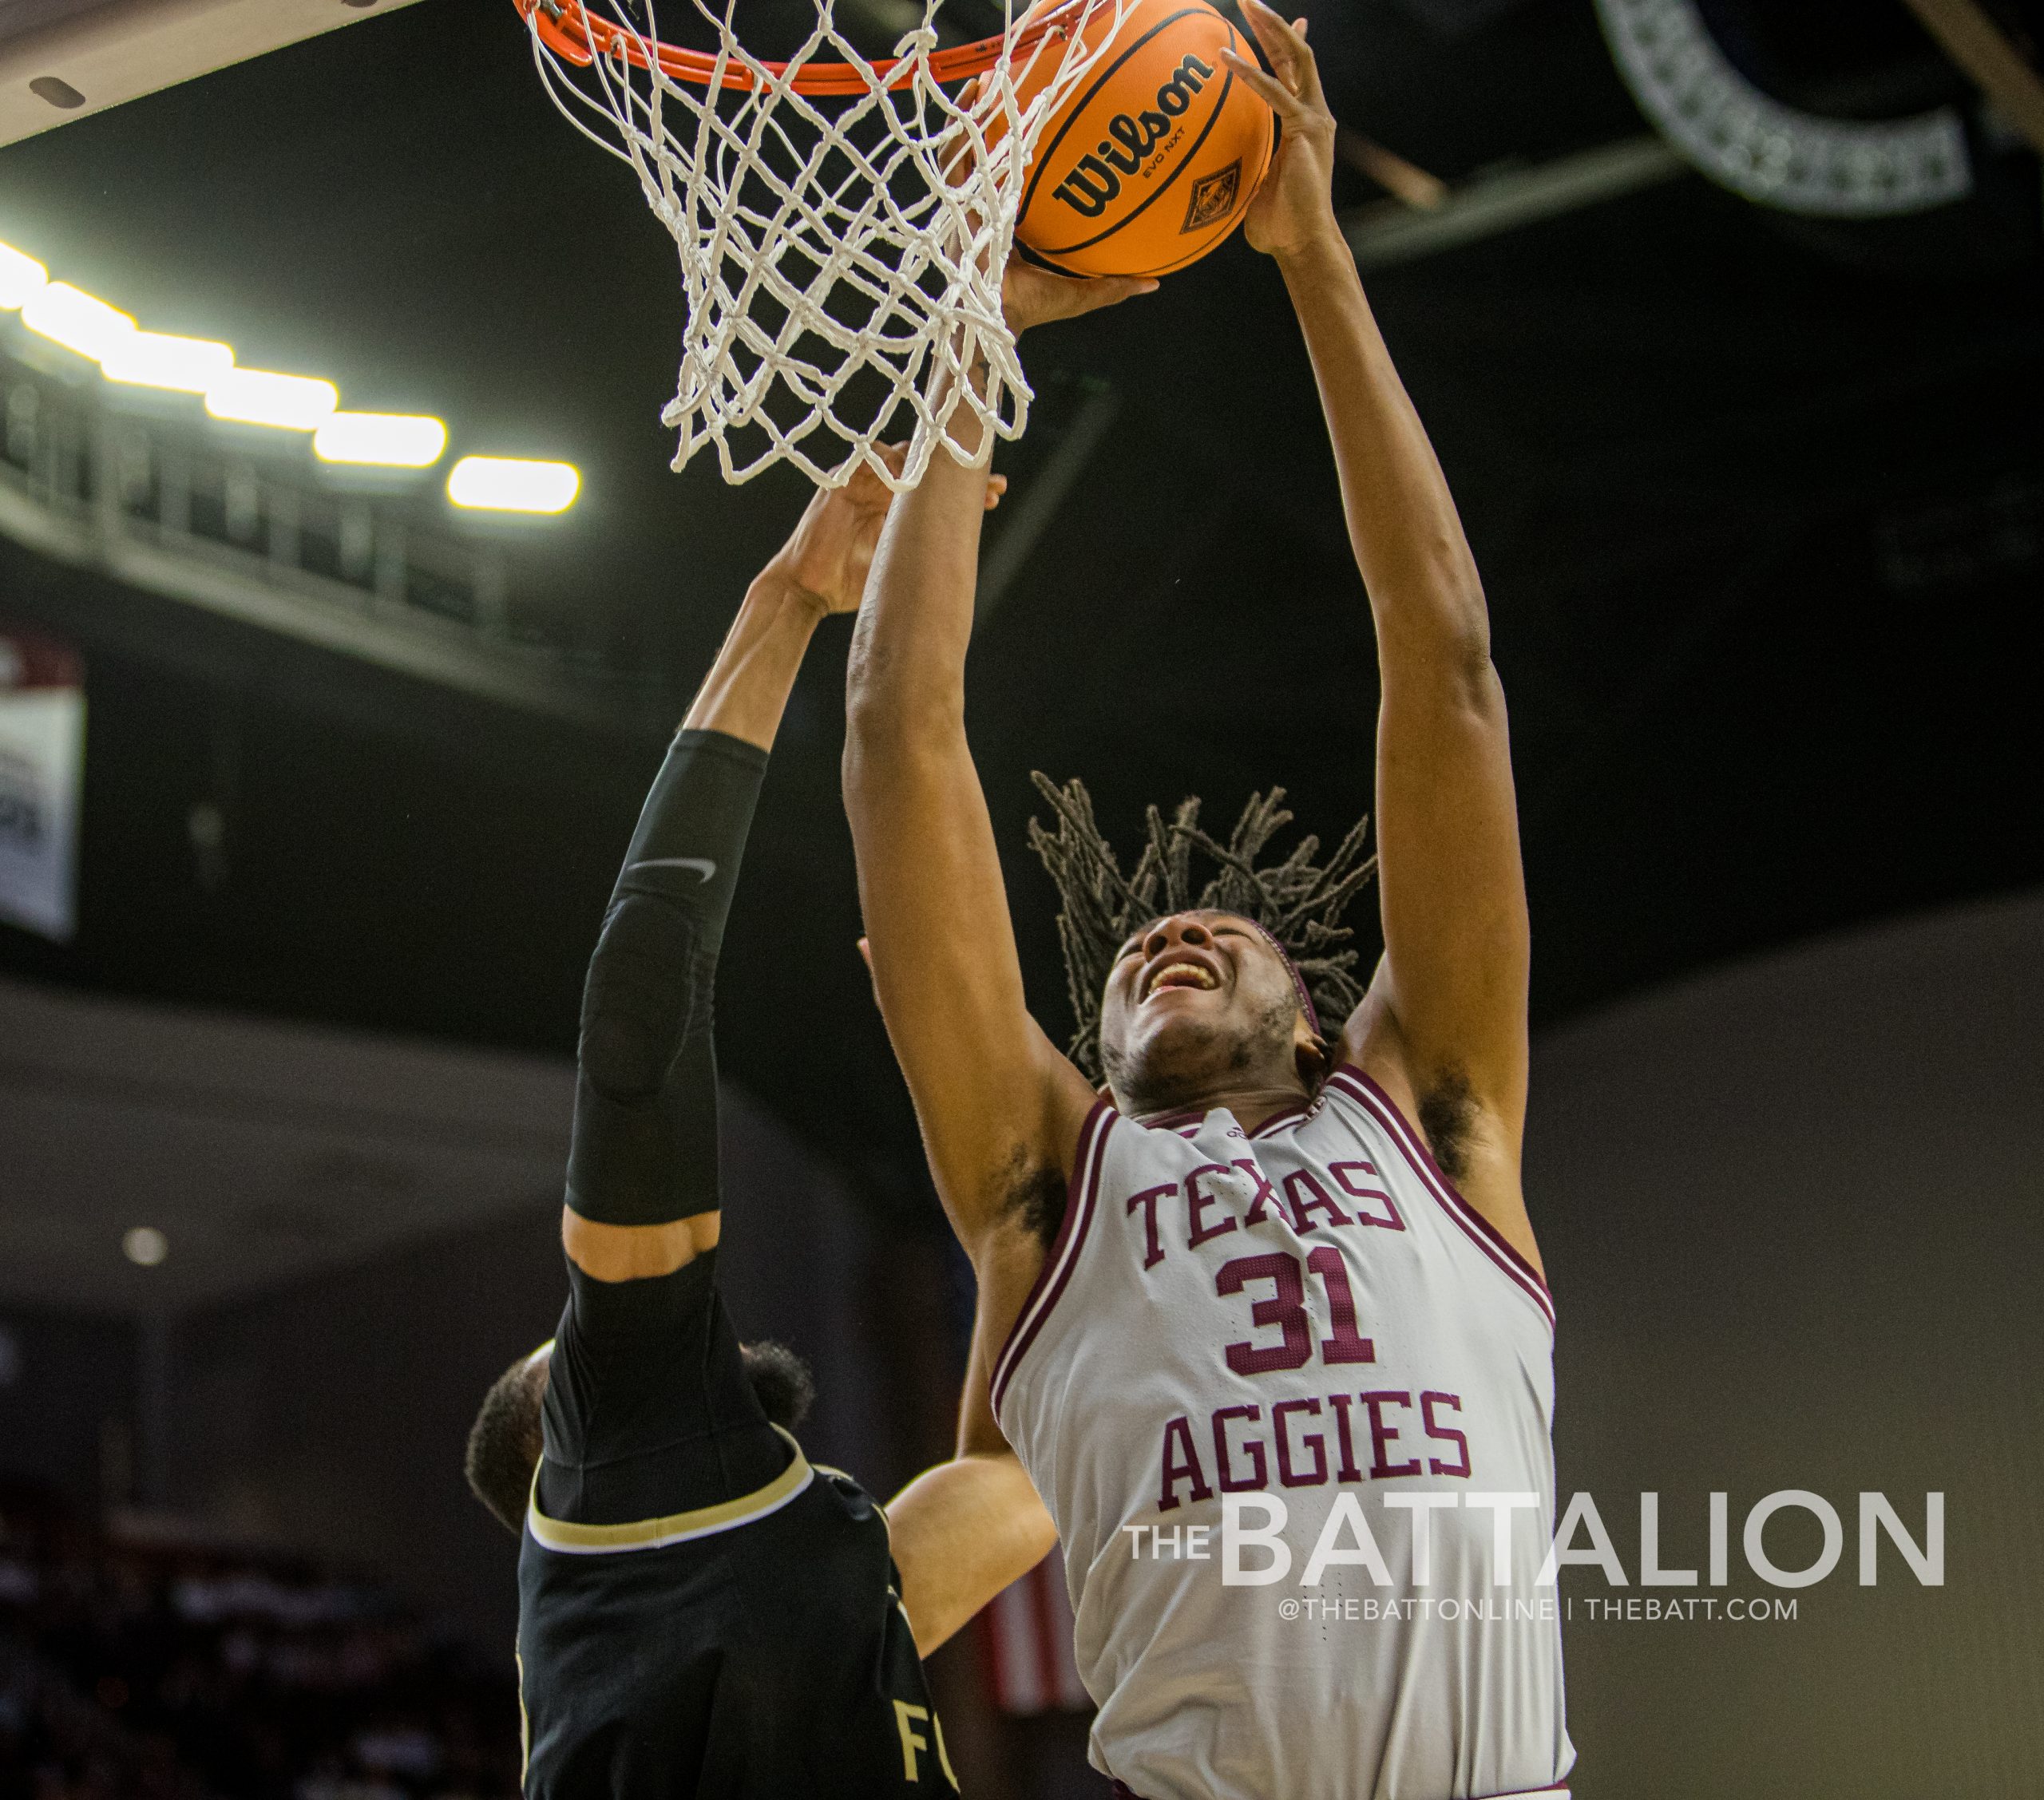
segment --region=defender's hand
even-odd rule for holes
[[[1026,261],[1019,250],[1012,254],[1003,274],[1003,307],[1010,329],[1018,336],[1033,326],[1077,316],[1155,290],[1159,285],[1153,277],[1106,277],[1087,280],[1058,275]]]
[[[847,483],[839,489],[817,490],[788,540],[768,565],[767,576],[783,581],[824,616],[856,611],[862,597],[881,528],[895,496],[872,469],[862,464]],[[984,508],[992,511],[1006,490],[1007,477],[994,474],[988,478]],[[881,445],[880,453],[891,471],[898,474],[907,454],[906,445]]]
[[[1325,99],[1313,53],[1306,43],[1306,20],[1289,24],[1261,0],[1242,0],[1242,12],[1274,73],[1267,74],[1250,59],[1231,49],[1222,49],[1220,57],[1238,77],[1271,105],[1282,128],[1276,156],[1245,215],[1243,231],[1253,248],[1280,259],[1307,248],[1337,231],[1331,199],[1337,126]]]

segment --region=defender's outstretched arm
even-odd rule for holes
[[[716,1243],[721,1220],[715,1158],[715,1079],[707,985],[766,761],[809,640],[823,617],[857,607],[890,495],[869,475],[843,490],[816,495],[786,544],[753,583],[649,795],[611,904],[585,991],[576,1133],[561,1230],[568,1258],[585,1273],[606,1283],[656,1278],[679,1269]]]
[[[1395,369],[1333,215],[1330,192],[1335,127],[1305,34],[1257,0],[1242,3],[1275,77],[1223,50],[1235,73],[1278,109],[1285,134],[1279,160],[1245,220],[1251,243],[1277,259],[1305,331],[1337,462],[1352,544],[1373,605],[1380,669],[1376,815],[1385,955],[1368,997],[1345,1033],[1345,1050],[1413,1108],[1469,1198],[1527,1256],[1538,1260],[1518,1181],[1526,1086],[1529,933],[1503,694],[1491,659],[1488,615],[1475,564],[1439,463]]]
[[[848,686],[844,794],[858,855],[862,903],[881,1007],[915,1103],[935,1180],[953,1224],[987,1286],[989,1257],[1016,1234],[1003,1231],[1033,1186],[1060,1177],[1092,1096],[1087,1083],[1029,1016],[992,827],[964,730],[964,677],[976,576],[983,458],[989,449],[969,409],[961,407],[952,430],[969,465],[940,449],[918,488],[897,499],[881,536],[868,598],[855,629]],[[1011,267],[1007,299],[1016,326],[1109,303],[1155,283],[1066,281]]]

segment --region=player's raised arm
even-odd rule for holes
[[[988,1237],[1034,1186],[1060,1176],[1092,1097],[1087,1083],[1028,1015],[992,826],[964,729],[964,679],[976,584],[986,443],[966,408],[952,428],[969,465],[939,449],[919,486],[897,500],[881,540],[869,595],[855,631],[848,686],[844,783],[878,999],[916,1106],[939,1192],[967,1251],[980,1264]],[[1016,328],[1102,306],[1155,285],[1131,279],[1076,283],[1012,265],[1008,282],[1008,313]]]
[[[1491,659],[1487,613],[1477,572],[1442,472],[1372,315],[1329,199],[1335,129],[1305,33],[1256,0],[1242,4],[1274,73],[1226,53],[1235,73],[1273,104],[1283,125],[1281,153],[1244,224],[1251,243],[1278,260],[1305,333],[1336,454],[1353,547],[1373,608],[1380,671],[1377,825],[1386,959],[1345,1035],[1345,1050],[1416,1106],[1438,1155],[1479,1208],[1529,1257],[1535,1254],[1519,1188],[1519,1155],[1525,1102],[1529,936],[1503,694]]]
[[[766,760],[810,636],[823,617],[857,607],[890,494],[869,474],[838,491],[817,493],[786,544],[753,583],[650,793],[613,895],[585,989],[564,1242],[571,1262],[605,1283],[659,1277],[683,1266],[717,1241],[719,1219],[710,983]]]

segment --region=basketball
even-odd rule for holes
[[[1040,132],[1015,228],[1017,239],[1039,260],[1073,276],[1159,276],[1187,266],[1217,247],[1236,227],[1268,168],[1274,146],[1275,117],[1264,101],[1238,81],[1216,53],[1223,46],[1253,57],[1255,53],[1225,17],[1204,0],[1133,0],[1101,60]],[[1048,48],[1016,86],[1016,100],[1024,105],[1050,81],[1057,61]],[[1111,14],[1089,22],[1084,33],[1089,45],[1111,25]]]

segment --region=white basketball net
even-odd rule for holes
[[[967,407],[993,435],[1019,437],[1032,397],[1001,307],[1001,281],[1036,135],[1111,42],[1127,0],[1093,0],[1085,22],[1109,21],[1085,48],[1073,30],[1016,49],[1023,23],[1006,0],[1005,53],[962,107],[931,73],[939,0],[924,0],[924,22],[896,46],[897,67],[877,72],[836,29],[833,0],[818,0],[815,30],[778,75],[743,48],[732,25],[739,0],[690,2],[718,30],[715,81],[703,86],[660,69],[651,1],[590,0],[589,10],[642,49],[646,68],[624,54],[622,38],[584,68],[557,55],[533,26],[536,61],[553,101],[580,131],[634,168],[650,206],[677,243],[687,318],[677,390],[661,417],[679,433],[675,469],[714,442],[726,481],[738,483],[785,459],[826,487],[843,485],[863,465],[898,493],[917,485],[937,442],[968,460],[945,428],[957,407]],[[860,72],[865,91],[840,98],[798,93],[794,71],[811,62],[843,62]],[[1055,73],[1023,108],[1016,85],[1037,61]],[[877,452],[907,429],[910,449],[897,474]],[[961,378],[976,358],[984,360],[983,381]]]

